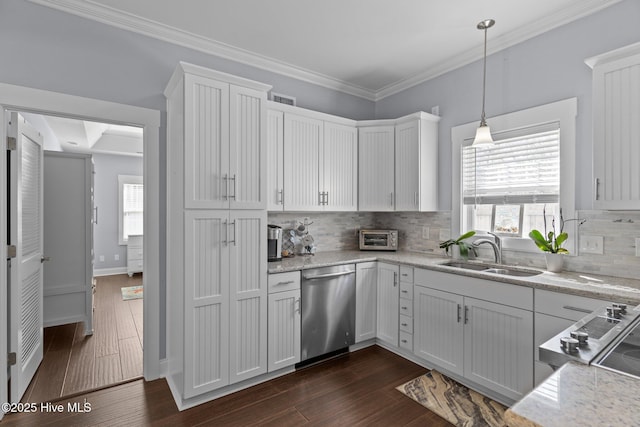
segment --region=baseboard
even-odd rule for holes
[[[103,276],[116,275],[123,274],[127,274],[127,267],[125,266],[123,267],[108,268],[100,269],[94,269],[94,277]]]

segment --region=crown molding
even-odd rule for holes
[[[376,91],[365,88],[319,73],[296,66],[191,33],[154,21],[98,4],[89,0],[29,0],[30,2],[62,11],[167,42],[237,62],[288,77],[373,101],[377,101],[398,93],[414,86],[471,63],[482,58],[482,53],[479,47],[471,49],[409,78],[397,82]],[[539,35],[545,32],[608,7],[623,0],[584,0],[549,16],[524,26],[506,35],[490,40],[488,48],[488,55],[502,50]]]

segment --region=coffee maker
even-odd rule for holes
[[[268,249],[268,261],[280,261],[282,258],[282,228],[278,226],[274,225],[268,225],[267,235]]]

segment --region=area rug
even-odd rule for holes
[[[477,427],[481,426],[500,427],[505,427],[504,417],[505,407],[501,404],[480,394],[433,370],[396,388],[401,392],[458,427]]]
[[[122,297],[126,302],[126,300],[141,299],[143,298],[143,286],[139,285],[141,286],[123,287],[121,289]]]

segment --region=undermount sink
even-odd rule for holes
[[[448,261],[439,265],[443,266],[478,271],[478,272],[487,273],[510,276],[525,277],[531,277],[542,273],[541,271],[526,269],[506,267],[493,267],[480,264],[457,261]]]

